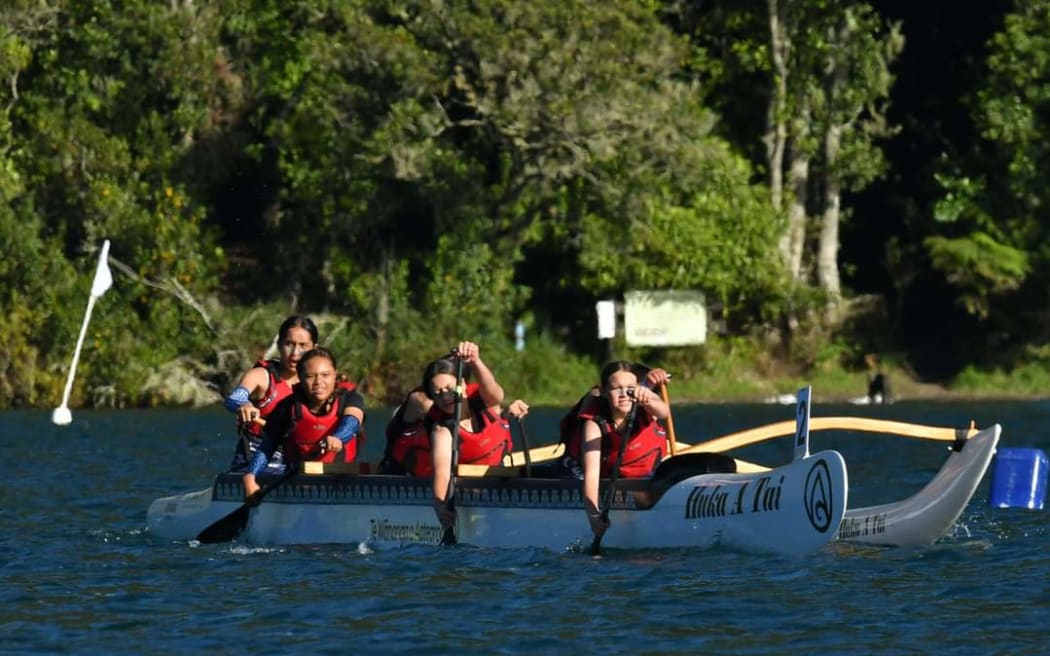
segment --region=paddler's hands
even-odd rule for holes
[[[514,401],[508,406],[507,415],[512,418],[519,419],[523,418],[528,414],[529,408],[528,404],[519,399]]]
[[[467,341],[459,343],[456,348],[456,354],[465,364],[469,365],[480,360],[479,348],[477,344]]]
[[[659,385],[666,384],[671,378],[670,374],[665,370],[661,368],[656,368],[649,370],[645,377],[645,384],[651,389],[656,389]]]
[[[258,484],[254,475],[249,473],[244,475],[242,479],[245,493],[245,503],[251,506],[258,506],[262,499],[259,496],[260,487]]]
[[[635,402],[644,407],[650,406],[654,401],[659,399],[659,395],[645,387],[636,387],[631,395]]]
[[[587,512],[588,520],[595,538],[600,540],[610,526],[610,522],[602,517],[601,513],[595,513]]]
[[[456,517],[456,513],[448,508],[448,507],[444,500],[440,500],[435,497],[432,502],[433,507],[438,520],[442,527],[442,528],[447,529],[454,525]]]
[[[259,409],[253,403],[245,403],[239,407],[236,414],[240,425],[248,425],[260,418],[261,414]]]
[[[321,453],[340,453],[343,449],[343,443],[339,438],[332,436],[327,436],[325,439],[324,446]]]

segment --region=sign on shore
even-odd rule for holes
[[[624,323],[626,341],[629,346],[671,346],[701,344],[706,341],[707,323],[706,311],[703,292],[694,290],[650,290],[646,291],[629,291],[624,294],[625,304]]]

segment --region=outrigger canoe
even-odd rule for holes
[[[981,482],[994,456],[1001,432],[1001,426],[997,424],[951,444],[947,460],[931,481],[913,495],[902,500],[875,506],[848,509],[839,530],[838,539],[847,541],[890,546],[927,546],[948,534],[970,501]]]
[[[838,535],[841,540],[891,546],[928,546],[949,532],[975,493],[993,458],[1001,433],[1001,427],[997,424],[979,431],[972,425],[966,429],[934,427],[877,419],[846,417],[825,417],[808,419],[809,431],[830,430],[891,434],[911,438],[932,440],[949,443],[949,456],[934,478],[915,494],[902,500],[869,507],[848,508]],[[795,429],[791,422],[777,423],[709,441],[684,449],[683,454],[696,450],[723,452],[770,438],[791,435]]]
[[[618,481],[611,512],[612,527],[605,539],[606,546],[624,548],[647,547],[709,547],[721,544],[744,550],[799,554],[817,548],[831,539],[891,546],[926,546],[947,535],[973,496],[992,461],[1002,427],[956,429],[858,417],[809,417],[809,390],[801,390],[796,421],[777,422],[691,445],[676,442],[676,455],[663,462],[652,480]],[[425,479],[340,473],[337,465],[305,464],[306,469],[252,513],[248,540],[273,543],[325,542],[438,543],[442,534],[430,507],[430,481]],[[556,458],[562,445],[552,445],[514,454],[509,468],[460,468],[457,533],[461,542],[496,547],[535,546],[560,549],[577,545],[589,535],[582,513],[579,481],[522,477],[523,466]],[[907,499],[869,507],[846,508],[847,479],[840,454],[831,450],[809,456],[808,443],[810,430],[880,433],[949,443],[949,458],[929,483]],[[147,512],[150,531],[162,538],[191,541],[213,523],[239,508],[243,492],[237,474],[218,475],[212,487],[198,492],[155,500]],[[791,434],[796,438],[796,461],[775,470],[724,455],[726,451]],[[801,473],[814,457],[825,464]]]
[[[902,437],[937,441],[948,445],[948,457],[938,472],[921,490],[904,499],[875,506],[848,508],[837,536],[839,540],[889,546],[928,546],[949,533],[977,490],[991,463],[1001,436],[1001,426],[996,424],[982,430],[931,426],[879,419],[852,417],[814,417],[809,422],[809,431],[835,431],[851,433],[879,433]],[[724,453],[763,441],[795,435],[795,422],[781,421],[691,445],[677,442],[677,452],[683,454],[699,451]],[[560,456],[561,445],[550,445],[530,450],[531,462],[540,462]],[[736,459],[737,471],[760,472],[767,471],[767,467]],[[523,451],[514,455],[513,464],[523,464],[525,460]]]
[[[845,512],[848,486],[846,467],[840,453],[825,450],[764,472],[733,473],[732,459],[714,454],[685,455],[664,461],[651,480],[616,480],[610,515],[611,527],[603,538],[603,547],[618,549],[722,546],[735,550],[796,556],[816,550],[836,537]],[[431,505],[431,480],[403,476],[339,473],[353,466],[304,463],[300,471],[272,491],[252,513],[242,538],[256,544],[345,543],[385,546],[412,543],[439,544],[443,533]],[[458,543],[487,547],[538,547],[556,550],[576,549],[591,542],[578,480],[497,475],[520,472],[518,467],[484,468],[483,476],[463,475],[478,471],[461,465],[456,487],[456,534]],[[195,540],[205,528],[240,508],[244,495],[240,474],[219,474],[211,487],[196,492],[157,499],[148,507],[147,522],[151,535],[170,540]],[[262,475],[259,482],[264,485],[273,478]]]

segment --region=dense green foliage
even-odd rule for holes
[[[115,285],[98,303],[77,377],[74,403],[127,405],[210,402],[267,347],[279,322],[294,311],[318,318],[324,343],[343,355],[342,367],[381,402],[397,402],[426,362],[462,338],[478,341],[511,396],[567,400],[589,381],[606,351],[594,336],[594,302],[633,289],[701,289],[712,303],[721,333],[703,348],[632,351],[617,342],[617,354],[676,366],[683,380],[761,376],[782,359],[799,375],[832,361],[849,368],[874,344],[894,350],[896,317],[865,323],[849,285],[866,273],[839,244],[838,221],[860,221],[848,195],[895,171],[879,140],[908,133],[887,119],[895,59],[907,45],[908,27],[879,14],[878,4],[828,0],[705,3],[561,0],[554,1],[228,0],[159,3],[146,0],[11,0],[0,11],[0,305],[9,323],[0,337],[0,406],[47,406],[59,398],[101,241],[110,238]],[[1038,2],[1020,2],[991,44],[981,84],[943,101],[944,111],[970,106],[977,135],[971,151],[934,172],[938,183],[923,202],[937,210],[908,224],[877,256],[891,280],[879,293],[904,293],[916,274],[893,263],[922,255],[970,318],[968,366],[992,363],[1000,372],[1042,350],[1050,271],[1046,187],[1050,12]],[[512,330],[518,319],[527,325],[529,350],[514,352]],[[1010,351],[984,337],[1001,334],[1010,325]],[[770,16],[783,27],[771,42]]]

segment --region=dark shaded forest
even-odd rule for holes
[[[870,352],[921,380],[951,385],[1016,380],[1025,392],[1045,386],[1050,278],[1046,129],[1050,113],[1050,10],[1038,1],[982,4],[756,0],[733,2],[450,2],[220,0],[213,3],[14,1],[0,11],[0,244],[0,302],[12,328],[0,338],[0,381],[6,406],[46,406],[60,395],[99,246],[109,238],[115,285],[99,303],[75,390],[76,402],[103,406],[211,403],[269,344],[278,323],[292,312],[318,317],[325,344],[346,355],[343,365],[370,396],[393,404],[414,383],[421,364],[464,337],[481,343],[517,396],[572,399],[608,353],[674,366],[679,380],[761,379],[785,371],[801,377],[831,367],[861,371]],[[598,341],[593,304],[638,290],[693,289],[705,293],[714,330],[704,346],[643,349]],[[513,326],[525,325],[530,349],[514,350]]]

